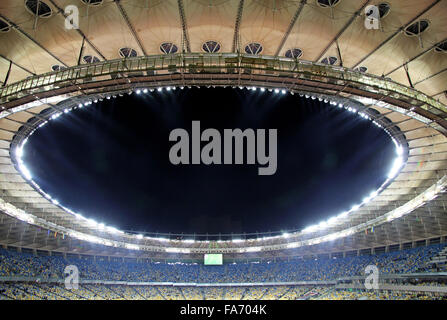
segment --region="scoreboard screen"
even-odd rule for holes
[[[204,265],[222,265],[223,263],[223,255],[221,254],[205,254],[204,257]]]

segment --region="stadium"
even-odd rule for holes
[[[422,300],[445,300],[447,296],[447,211],[446,207],[447,169],[447,0],[441,0],[289,0],[1,0],[0,8],[0,246],[0,300]],[[386,176],[375,189],[338,214],[327,213],[323,221],[298,228],[293,226],[279,230],[214,232],[138,231],[118,227],[72,209],[41,184],[30,168],[28,147],[41,132],[72,114],[113,102],[222,89],[244,95],[261,94],[319,104],[323,108],[363,121],[382,134],[393,147],[393,163],[385,165]],[[128,185],[120,185],[119,192],[125,193]],[[53,153],[49,143],[44,152]],[[62,166],[54,157],[54,166]]]

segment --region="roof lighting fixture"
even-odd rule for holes
[[[336,217],[342,219],[348,216],[350,214],[348,213],[350,212],[347,211],[343,212]]]
[[[390,171],[388,175],[388,179],[392,179],[393,178],[397,175],[401,168],[403,164],[403,160],[400,156],[396,158]]]
[[[327,224],[332,224],[336,222],[337,218],[338,217],[331,217],[331,218],[327,220]]]

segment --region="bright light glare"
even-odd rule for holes
[[[403,161],[402,157],[397,157],[394,162],[392,167],[388,175],[388,179],[391,179],[395,177],[399,171],[402,166],[403,162]]]
[[[32,176],[30,172],[27,167],[23,164],[21,164],[23,163],[19,164],[19,169],[24,176],[27,180],[32,180]]]

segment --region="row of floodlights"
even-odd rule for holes
[[[286,89],[278,89],[280,88],[272,89],[268,89],[261,87],[262,88],[252,87],[244,87],[240,86],[237,88],[241,89],[245,89],[244,88],[248,90],[257,91],[258,89],[262,92],[268,91],[271,92],[284,94],[288,93]],[[156,89],[152,88],[148,89],[147,88],[141,89],[136,89],[135,92],[137,94],[147,93],[156,91],[161,92],[162,92],[164,88],[166,91],[176,90],[175,86],[172,87],[170,86],[166,87],[159,87]],[[182,90],[186,87],[183,86],[178,87]],[[212,87],[215,88],[216,86],[212,85],[214,86],[205,86],[208,88]],[[238,87],[234,86],[233,85],[233,89]],[[132,94],[132,91],[130,91],[129,94]],[[295,93],[291,92],[292,96]],[[188,86],[189,89],[192,86]],[[195,86],[199,88],[201,87],[199,86]]]
[[[404,205],[386,214],[386,221],[391,221],[407,214],[427,202],[437,197],[439,193],[445,192],[446,185],[446,181],[438,181],[438,183],[427,190],[422,194],[418,196]],[[132,250],[140,250],[144,248],[138,244],[121,242],[113,240],[101,238],[97,236],[82,233],[72,230],[65,230],[69,236],[81,240],[113,247],[121,247]],[[333,240],[351,235],[356,232],[352,227],[344,230],[323,236],[307,240],[303,243],[302,241],[286,243],[286,248],[296,248],[307,244],[311,245]],[[0,209],[10,215],[28,223],[35,224],[35,220],[33,216],[7,203],[0,199]],[[237,252],[242,253],[259,252],[265,248],[261,245],[256,246],[252,246],[236,248]],[[166,248],[159,248],[168,253],[183,253],[185,254],[193,252],[190,248],[164,247]],[[56,224],[48,222],[51,227],[57,227]],[[284,233],[282,237],[288,237],[288,233]],[[231,241],[234,242],[242,242],[241,239]]]
[[[300,232],[306,234],[324,230],[329,227],[339,223],[351,214],[374,199],[391,181],[400,171],[404,164],[402,155],[403,149],[389,131],[367,114],[362,112],[358,112],[356,108],[315,96],[303,94],[299,96],[321,101],[356,114],[365,119],[369,120],[378,127],[383,129],[391,138],[396,147],[396,152],[397,156],[394,161],[387,179],[377,190],[373,191],[359,204],[354,205],[351,209],[320,223],[305,228]],[[60,207],[80,220],[82,220],[90,227],[102,232],[108,232],[114,234],[120,234],[124,236],[133,237],[138,240],[153,240],[165,242],[171,240],[166,238],[154,237],[150,237],[139,234],[130,234],[83,216],[59,204],[59,202],[41,189],[39,185],[33,180],[30,172],[22,160],[23,152],[23,148],[28,140],[28,136],[16,150],[16,155],[19,169],[24,177],[32,183],[34,187],[50,201],[54,204]],[[42,127],[50,121],[59,118],[63,113],[67,113],[77,108],[82,108],[104,100],[101,98],[80,103],[76,107],[68,108],[60,112],[51,115],[49,119],[41,123],[38,128]],[[284,233],[276,236],[267,236],[262,238],[246,240],[241,239],[223,240],[219,240],[216,242],[227,242],[238,243],[246,241],[261,241],[279,238],[288,238],[295,234]],[[288,93],[286,89],[271,89],[252,87],[245,87],[248,90],[265,92],[267,90],[271,92],[284,94]],[[148,88],[134,90],[136,94],[146,93],[156,91],[152,88]],[[209,241],[200,241],[192,239],[175,240],[174,241],[186,243],[205,242]],[[159,93],[164,89],[167,91],[176,90],[176,87],[160,87],[156,89]],[[106,95],[105,99],[117,98],[117,95]],[[182,85],[179,89],[185,89]],[[36,129],[29,134],[32,135]],[[240,89],[244,89],[244,87],[239,87]],[[131,90],[128,94],[132,94]],[[118,94],[120,96],[124,95]]]

